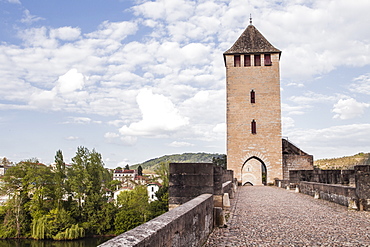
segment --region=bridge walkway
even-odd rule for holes
[[[370,246],[370,212],[358,211],[349,211],[346,207],[309,196],[280,188],[267,186],[245,186],[238,188],[235,198],[232,202],[230,210],[230,216],[226,228],[216,228],[204,246],[206,247],[247,246],[352,246]]]

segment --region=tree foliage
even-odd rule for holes
[[[80,238],[86,235],[101,235],[119,233],[129,230],[166,211],[168,200],[168,164],[164,164],[158,167],[158,172],[165,185],[156,195],[160,200],[154,203],[149,203],[146,186],[138,185],[131,191],[125,191],[119,195],[117,203],[109,202],[109,198],[120,185],[120,181],[112,180],[112,172],[104,168],[104,164],[101,154],[93,150],[89,150],[84,147],[78,147],[70,165],[65,164],[63,155],[61,150],[56,151],[54,166],[46,166],[42,164],[35,158],[23,161],[9,168],[6,173],[1,179],[1,194],[6,195],[10,198],[5,205],[0,207],[0,238],[11,238],[30,237],[36,239],[47,239],[64,240]]]

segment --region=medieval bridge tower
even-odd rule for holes
[[[226,68],[227,94],[227,165],[229,169],[234,171],[234,175],[242,185],[249,183],[253,185],[260,185],[274,182],[275,178],[283,179],[281,120],[280,85],[279,64],[281,51],[272,46],[267,40],[251,23],[230,49],[223,54]]]

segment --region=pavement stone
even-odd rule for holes
[[[294,247],[307,246],[370,246],[370,212],[362,211],[350,211],[344,206],[311,197],[307,195],[284,189],[270,186],[246,186],[238,188],[235,199],[231,200],[231,209],[226,213],[229,217],[226,228],[216,228],[210,235],[204,247],[259,246],[290,246]]]

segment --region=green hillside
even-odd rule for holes
[[[321,169],[352,169],[356,165],[370,165],[370,153],[361,153],[351,156],[347,156],[339,158],[323,159],[318,160],[314,162],[314,166]]]
[[[169,162],[190,163],[208,163],[212,162],[212,158],[214,157],[218,158],[223,156],[223,154],[197,153],[185,153],[183,154],[179,154],[167,155],[157,158],[152,159],[142,163],[131,166],[129,167],[132,169],[136,169],[140,164],[143,169],[154,171],[157,165],[162,162]]]

